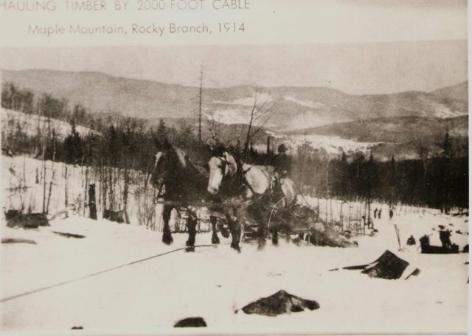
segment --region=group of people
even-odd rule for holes
[[[374,218],[376,218],[381,219],[382,213],[382,209],[380,208],[375,208],[374,211]],[[392,207],[389,210],[389,219],[392,219],[394,215],[394,211]]]
[[[379,209],[375,208],[374,211],[374,218],[378,218],[381,219],[382,209]]]

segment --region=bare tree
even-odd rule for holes
[[[208,119],[208,129],[212,141],[216,141],[219,137],[219,133],[220,131],[218,122],[217,122],[215,117],[213,115],[213,117]]]
[[[420,143],[417,148],[417,153],[422,162],[423,174],[423,178],[425,178],[427,174],[428,162],[428,160],[430,156],[430,151],[426,145],[422,143]]]
[[[202,141],[202,111],[203,87],[203,68],[200,73],[200,77],[199,96],[199,100],[198,119],[198,138],[201,143]]]
[[[52,191],[53,186],[55,178],[56,168],[55,164],[56,154],[56,136],[54,128],[52,131],[52,143],[53,149],[51,165],[51,179],[49,183],[49,187],[47,199],[46,208],[46,213],[49,213],[49,208]]]
[[[249,116],[248,126],[244,144],[244,155],[247,157],[250,144],[256,135],[262,130],[269,120],[271,116],[271,111],[272,103],[268,100],[258,101],[258,93],[254,91],[254,99]]]

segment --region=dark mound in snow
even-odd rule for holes
[[[175,327],[207,327],[207,325],[205,321],[202,317],[189,317],[178,321],[174,326]]]
[[[7,226],[12,227],[19,227],[27,229],[35,229],[41,226],[49,226],[49,223],[46,214],[41,213],[37,213],[23,214],[16,210],[8,210],[5,215],[7,222]]]
[[[357,242],[352,242],[340,233],[336,231],[328,225],[319,222],[315,227],[311,229],[309,239],[310,243],[316,246],[341,247],[358,247]]]
[[[414,245],[416,245],[416,241],[414,237],[413,236],[412,234],[407,240],[406,244],[409,246]]]
[[[362,273],[367,274],[371,277],[387,279],[398,279],[402,276],[405,269],[409,266],[409,262],[406,261],[400,258],[390,251],[386,250],[380,257],[373,262],[368,264],[361,265],[355,266],[351,266],[343,267],[343,269],[354,270],[362,270]],[[419,269],[415,269],[410,276],[419,274]]]
[[[364,268],[362,272],[363,273],[367,274],[371,277],[375,277],[387,279],[396,279],[400,278],[406,268],[408,267],[409,263],[406,261],[400,258],[393,253],[387,250],[376,260],[372,263]]]
[[[243,307],[242,310],[247,314],[256,314],[268,316],[276,316],[280,314],[295,312],[301,312],[306,308],[310,310],[314,310],[320,308],[319,304],[316,301],[304,299],[290,294],[283,290],[281,290],[268,297],[262,298]]]
[[[340,247],[353,247],[357,246],[355,243],[351,242],[342,234],[336,231],[333,226],[323,222],[316,211],[307,206],[298,204],[295,204],[289,207],[278,209],[275,214],[266,216],[271,219],[269,225],[273,228],[278,228],[281,232],[285,232],[289,234],[308,234],[304,239],[317,246]],[[255,207],[252,211],[260,212],[262,210],[258,207]]]
[[[123,223],[127,222],[126,219],[126,214],[124,210],[116,211],[105,209],[103,213],[103,218],[112,221],[119,223]]]

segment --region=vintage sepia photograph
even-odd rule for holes
[[[1,332],[110,335],[129,334],[468,334],[469,236],[469,169],[467,1],[301,1],[306,10],[294,9],[305,24],[298,31],[294,15],[261,17],[260,25],[270,24],[274,35],[264,43],[231,43],[231,36],[247,35],[252,25],[240,21],[217,23],[192,21],[186,26],[176,23],[147,25],[139,22],[109,30],[106,26],[77,34],[133,34],[133,28],[164,38],[180,27],[179,34],[224,34],[225,43],[162,44],[1,46],[0,51],[1,91],[1,179],[0,312]],[[48,27],[29,22],[27,27],[37,35],[67,34],[70,26],[50,22]],[[250,1],[217,1],[215,5],[237,10],[250,10]],[[293,28],[299,36],[317,35],[317,40],[287,42],[283,36]],[[9,1],[8,11],[27,9],[24,1]]]

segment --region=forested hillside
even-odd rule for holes
[[[183,119],[169,124],[162,118],[155,127],[143,119],[125,117],[118,114],[99,114],[90,112],[79,104],[72,105],[66,99],[58,99],[49,95],[35,96],[31,91],[6,84],[2,89],[2,151],[8,155],[25,155],[44,160],[49,160],[91,167],[116,167],[122,169],[123,180],[128,179],[130,169],[149,173],[153,166],[154,155],[167,141],[183,149],[193,161],[205,168],[210,154],[210,145],[216,141],[221,141],[239,158],[250,163],[263,164],[273,164],[276,154],[275,145],[262,128],[249,130],[248,124],[224,129],[225,134],[234,134],[235,138],[229,142],[227,137],[218,138],[217,133],[223,134],[221,124],[204,123],[202,133],[209,141],[203,141],[199,136],[194,119]],[[447,211],[451,206],[468,207],[468,156],[456,154],[457,141],[448,133],[437,132],[434,152],[428,147],[415,149],[418,159],[400,160],[393,154],[388,161],[379,161],[374,152],[370,155],[361,152],[345,153],[341,150],[340,156],[330,156],[321,148],[313,148],[307,144],[299,146],[291,155],[292,168],[291,175],[301,192],[324,197],[334,197],[342,199],[364,199],[370,201],[374,199],[435,207]],[[256,143],[268,142],[269,147],[262,146],[254,147]]]

